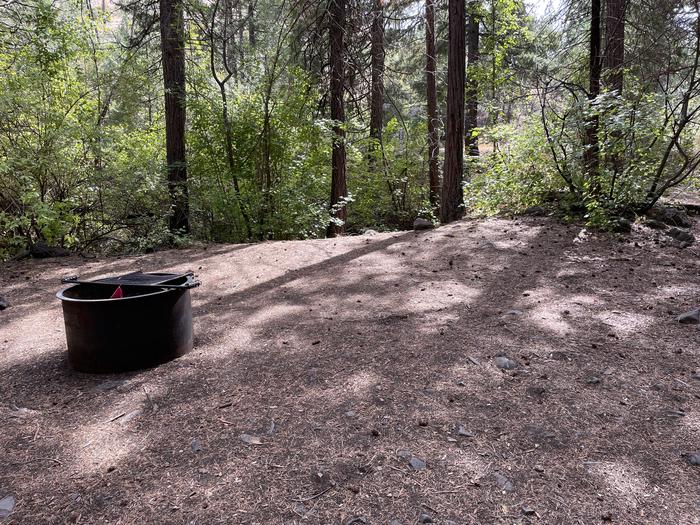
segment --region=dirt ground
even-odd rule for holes
[[[700,466],[690,464],[687,454],[700,450],[700,382],[693,374],[700,366],[700,329],[676,322],[676,315],[700,305],[700,261],[696,246],[682,249],[641,225],[626,237],[593,233],[546,218],[467,220],[424,233],[402,232],[322,240],[211,247],[113,259],[86,260],[73,258],[7,263],[0,267],[0,292],[12,305],[0,314],[0,498],[11,494],[17,503],[3,524],[111,523],[116,524],[471,524],[554,523],[700,524]],[[136,270],[195,270],[203,284],[193,292],[195,351],[182,358],[151,370],[115,376],[81,374],[67,368],[61,307],[55,296],[61,276],[75,274],[90,278]],[[517,369],[500,369],[504,355],[517,363]]]

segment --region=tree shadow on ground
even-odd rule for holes
[[[0,486],[18,495],[17,521],[60,523],[80,516],[80,522],[227,523],[342,523],[350,516],[365,516],[369,523],[414,522],[422,508],[439,522],[478,523],[549,522],[592,523],[610,511],[617,522],[694,522],[696,473],[680,457],[700,427],[700,417],[693,403],[699,388],[688,378],[689,360],[697,360],[697,333],[672,323],[672,312],[699,291],[686,281],[698,268],[687,252],[674,253],[615,242],[606,237],[573,243],[579,229],[542,220],[510,221],[465,222],[417,236],[413,233],[301,245],[288,242],[247,250],[203,271],[204,285],[195,294],[197,347],[192,354],[158,368],[124,376],[91,376],[68,371],[55,333],[52,349],[2,365],[2,398],[37,412],[2,414],[10,423],[2,443],[13,469],[0,474]],[[518,368],[506,372],[494,365],[499,353],[518,361]],[[239,437],[243,433],[259,437],[263,445],[246,445]],[[414,472],[407,460],[414,456],[425,461],[427,467]],[[248,261],[250,273],[236,276],[221,270],[238,268]],[[171,264],[194,264],[200,253]],[[681,354],[675,352],[683,339],[689,341]]]

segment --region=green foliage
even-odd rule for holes
[[[382,144],[373,148],[369,139],[361,140],[356,147],[352,147],[349,156],[349,168],[351,175],[348,188],[356,201],[350,206],[349,222],[348,227],[350,231],[360,231],[366,228],[379,229],[404,229],[412,227],[412,222],[420,212],[427,199],[427,186],[426,177],[427,163],[425,159],[425,138],[427,134],[427,126],[424,119],[401,120],[395,117],[387,122],[383,131]],[[374,158],[373,167],[369,160],[371,154]]]
[[[532,118],[529,122],[519,126],[506,124],[489,128],[483,131],[481,136],[482,144],[498,144],[498,147],[478,158],[468,158],[466,168],[469,178],[465,191],[466,203],[471,212],[478,215],[490,215],[506,212],[518,212],[530,206],[538,204],[551,192],[560,189],[562,184],[553,167],[546,139],[540,122]]]
[[[317,95],[300,71],[287,71],[272,91],[268,106],[269,126],[265,127],[265,107],[266,85],[265,80],[245,87],[238,85],[233,89],[229,107],[229,121],[231,129],[234,155],[232,170],[227,161],[222,102],[215,96],[191,98],[191,127],[188,139],[192,205],[197,236],[219,242],[239,242],[248,240],[244,214],[250,218],[253,239],[273,238],[278,239],[305,238],[321,235],[328,223],[327,198],[329,184],[330,148],[330,123],[314,117],[313,110]],[[233,184],[233,176],[239,180],[240,195],[236,195]]]

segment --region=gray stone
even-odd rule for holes
[[[645,226],[646,226],[652,229],[661,230],[668,228],[667,224],[661,221],[654,219],[648,219],[644,222]]]
[[[401,449],[397,452],[397,456],[402,459],[407,460],[412,456],[411,451],[407,449]]]
[[[688,216],[683,210],[676,208],[657,205],[651,208],[646,214],[649,218],[674,226],[677,226],[687,228],[692,226],[692,222]]]
[[[497,486],[502,490],[508,492],[512,492],[515,488],[513,482],[505,476],[497,472],[493,474]]]
[[[379,233],[375,230],[371,229],[366,229],[365,231],[364,229],[363,235],[369,236],[373,236],[378,234]]]
[[[681,314],[677,317],[677,321],[682,324],[700,324],[700,307],[692,310],[687,311]]]
[[[692,453],[688,455],[688,464],[696,466],[700,466],[700,451],[698,452]]]
[[[420,523],[434,523],[433,517],[423,511],[419,516],[418,521]]]
[[[95,386],[95,390],[102,392],[104,392],[115,389],[125,384],[127,382],[124,380],[107,380]]]
[[[617,232],[624,233],[630,233],[632,230],[632,222],[628,219],[624,218],[620,218],[612,222],[613,230]]]
[[[15,498],[11,494],[0,499],[0,519],[5,518],[11,514],[15,506],[16,502]]]
[[[475,434],[469,431],[462,425],[458,425],[457,429],[457,433],[459,436],[466,437],[473,437],[476,435]]]
[[[191,448],[194,453],[197,453],[202,451],[202,447],[201,442],[198,438],[193,438],[191,444]]]
[[[498,356],[493,359],[497,367],[504,370],[511,370],[516,368],[520,365],[516,361],[511,359],[506,356]]]
[[[522,513],[525,515],[533,515],[537,512],[534,509],[526,505],[524,505],[521,509]]]
[[[527,208],[521,213],[524,215],[537,216],[542,216],[547,215],[547,209],[541,206],[531,206]]]
[[[239,436],[239,439],[243,442],[250,445],[262,445],[262,441],[259,437],[252,435],[244,433]]]
[[[61,247],[53,246],[48,245],[45,241],[37,241],[34,245],[30,247],[30,255],[35,258],[42,258],[61,257],[70,255],[69,251]]]
[[[674,227],[664,232],[669,236],[685,245],[690,245],[694,243],[695,239],[694,235],[687,231]]]
[[[417,457],[413,457],[409,460],[409,464],[412,469],[416,471],[421,471],[425,469],[426,467],[426,462],[422,459]]]
[[[132,411],[131,411],[124,416],[120,419],[120,424],[125,424],[140,416],[144,410],[140,409],[136,409]]]
[[[3,297],[0,296],[0,311],[4,310],[10,306],[9,302]]]
[[[435,226],[432,221],[419,217],[414,220],[413,229],[416,231],[433,229]]]

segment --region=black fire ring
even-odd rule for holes
[[[63,278],[61,282],[73,285],[57,293],[57,297],[62,301],[69,360],[70,366],[79,371],[93,373],[117,373],[156,366],[181,356],[192,350],[193,339],[190,289],[199,285],[192,272],[178,274],[134,272],[120,276],[84,282],[76,277]]]

